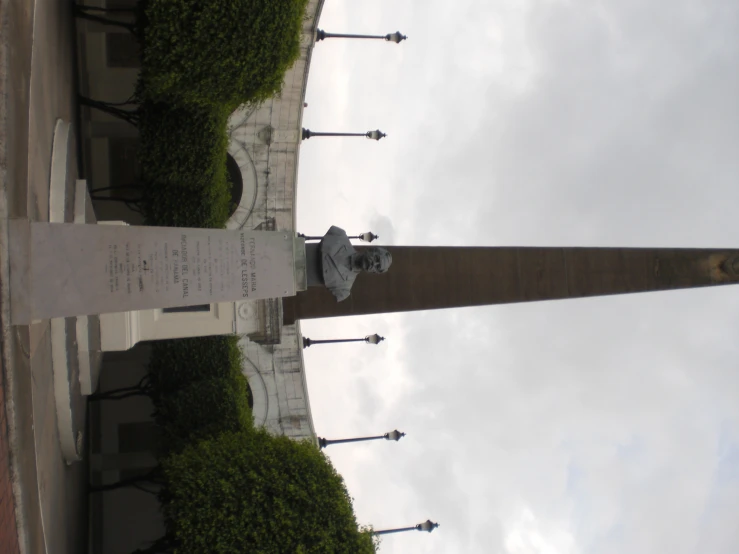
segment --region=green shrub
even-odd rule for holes
[[[242,374],[227,378],[211,378],[196,382],[172,394],[162,396],[158,402],[155,417],[157,423],[162,429],[162,447],[164,452],[178,451],[194,440],[212,437],[224,432],[235,432],[249,429],[252,425],[247,380]]]
[[[227,123],[230,111],[227,107],[200,107],[180,108],[161,103],[144,102],[140,107],[140,139],[139,158],[141,162],[141,178],[145,187],[143,208],[146,224],[161,226],[200,227],[222,228],[230,215],[231,192],[226,169],[226,159],[228,146]]]
[[[219,105],[224,104],[234,107],[247,102],[257,102],[265,100],[280,90],[285,72],[300,55],[300,34],[307,0],[148,0],[144,8],[145,16],[141,23],[143,30],[142,65],[139,87],[139,96],[153,100],[181,104]]]
[[[232,379],[241,375],[243,355],[238,345],[238,336],[209,336],[203,337],[157,341],[152,343],[152,353],[149,363],[149,377],[154,392],[153,397],[158,398],[207,379]]]
[[[358,528],[350,498],[342,478],[314,444],[268,435],[264,430],[226,434],[188,446],[184,451],[166,458],[162,464],[165,486],[162,496],[167,533],[178,554],[256,552],[264,554],[307,553],[375,553],[376,547],[372,534]]]

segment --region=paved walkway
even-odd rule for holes
[[[86,469],[84,464],[65,465],[59,450],[53,389],[48,321],[24,327],[8,327],[7,218],[27,217],[33,220],[46,220],[48,216],[48,192],[51,149],[55,120],[61,118],[76,123],[73,70],[75,51],[71,0],[0,0],[0,223],[0,315],[2,323],[2,371],[0,379],[0,551],[4,554],[82,554],[87,551],[87,497],[85,493]]]
[[[0,386],[0,543],[7,554],[19,554],[19,550],[16,519],[15,514],[15,502],[12,487],[10,468],[10,454],[7,436],[8,430],[8,425],[5,412],[4,389]]]
[[[30,81],[33,0],[0,0],[0,184],[1,188],[0,209],[4,217],[17,212],[16,206],[11,206],[9,200],[15,202],[17,196],[9,194],[12,183],[25,183],[27,179],[27,169],[28,123],[28,93]],[[16,513],[18,505],[14,494],[13,481],[14,474],[11,467],[11,426],[15,432],[11,390],[13,377],[10,365],[11,354],[8,350],[7,306],[0,304],[2,311],[2,370],[0,377],[0,542],[8,554],[20,553]],[[7,273],[2,271],[2,299],[7,298]],[[2,257],[7,260],[7,242],[3,241]],[[7,239],[6,229],[1,229],[2,238]],[[3,259],[3,270],[6,263]]]

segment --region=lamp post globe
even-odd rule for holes
[[[379,130],[376,130],[367,132],[365,136],[370,139],[379,141],[382,138],[386,137],[387,135]]]
[[[385,40],[388,41],[393,42],[397,44],[404,40],[406,40],[408,37],[402,34],[398,31],[394,33],[388,34],[385,36]]]
[[[435,523],[430,520],[428,520],[420,524],[416,525],[416,529],[420,531],[426,531],[430,533],[431,532],[440,525],[439,523]]]
[[[400,439],[401,438],[405,436],[405,433],[401,432],[397,430],[392,430],[394,431],[389,432],[384,435],[384,438],[387,440],[399,441]]]
[[[371,344],[376,345],[385,340],[386,339],[378,334],[368,335],[364,340],[369,344]]]

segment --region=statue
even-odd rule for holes
[[[363,271],[370,273],[385,273],[389,268],[392,262],[392,256],[386,249],[378,247],[368,247],[358,251],[354,249],[345,231],[338,227],[332,226],[320,241],[319,250],[316,255],[319,260],[316,269],[320,269],[320,275],[317,280],[309,278],[309,284],[322,284],[341,302],[350,296],[351,288],[357,275]]]

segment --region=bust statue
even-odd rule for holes
[[[378,247],[368,247],[358,251],[354,249],[345,231],[333,225],[324,236],[320,243],[320,267],[323,284],[336,298],[339,303],[349,297],[351,288],[357,275],[363,271],[369,273],[383,273],[387,272],[392,262],[392,256],[386,249]]]

